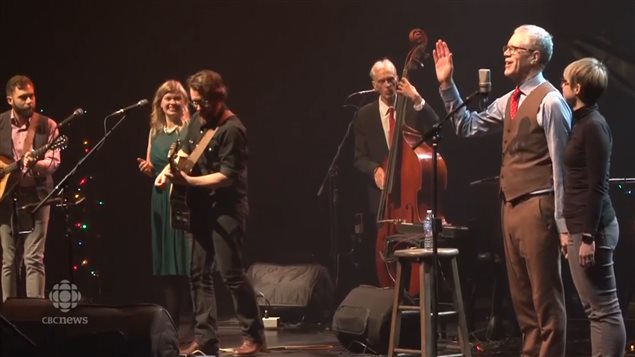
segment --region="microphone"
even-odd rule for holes
[[[479,93],[482,97],[487,98],[489,95],[491,91],[491,76],[490,69],[479,69],[478,76],[479,74]]]
[[[82,108],[78,108],[69,116],[61,122],[59,123],[57,127],[58,129],[61,128],[69,123],[73,120],[85,114],[84,110]]]
[[[141,99],[136,103],[123,108],[116,111],[110,114],[109,116],[121,115],[131,110],[148,104],[150,102],[146,99]]]
[[[348,97],[348,98],[359,95],[363,95],[376,92],[374,89],[370,89],[368,90],[363,90],[351,93]]]
[[[355,92],[352,93],[348,95],[344,102],[346,102],[352,98],[357,96],[370,94],[371,93],[375,93],[377,92],[373,89],[368,89],[370,90],[363,90]]]

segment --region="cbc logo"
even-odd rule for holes
[[[67,312],[71,310],[77,306],[81,298],[81,294],[76,285],[71,283],[67,280],[63,280],[56,284],[55,284],[49,294],[49,299],[53,304],[58,309],[63,312]]]

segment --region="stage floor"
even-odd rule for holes
[[[270,353],[259,353],[258,356],[310,357],[327,356],[351,357],[372,356],[377,356],[371,353],[361,353],[360,349],[355,349],[351,352],[341,344],[337,337],[330,329],[315,325],[287,324],[282,323],[277,329],[270,329],[266,330],[267,343],[270,349]],[[519,356],[520,339],[516,337],[507,337],[495,340],[485,338],[485,326],[481,329],[470,332],[470,339],[474,356],[497,356],[504,357]],[[581,357],[590,356],[590,345],[587,337],[576,337],[576,335],[583,335],[587,325],[585,321],[569,321],[569,338],[567,342],[567,356],[574,357]],[[234,319],[222,320],[219,327],[221,339],[221,348],[231,348],[239,345],[242,341],[238,322]],[[181,325],[180,330],[181,340],[185,342],[191,339],[191,327]],[[221,352],[221,356],[231,356],[231,353]],[[447,331],[453,331],[450,325]],[[440,350],[439,353],[447,353]]]

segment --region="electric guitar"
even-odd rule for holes
[[[179,155],[182,144],[180,139],[173,143],[168,151],[168,159],[170,170],[174,173],[181,171],[190,174],[194,166],[208,145],[215,133],[215,129],[207,129],[198,143],[192,152],[189,156],[183,156]],[[171,224],[172,228],[190,231],[190,211],[187,202],[187,186],[172,184],[171,187],[169,197],[171,212]]]
[[[8,183],[13,183],[13,177],[12,172],[22,168],[22,159],[16,161],[0,155],[0,201],[4,200],[5,188],[12,186]],[[39,148],[31,151],[33,157],[39,160],[47,150],[61,149],[61,150],[65,149],[68,143],[68,138],[65,134],[57,137],[54,141]]]

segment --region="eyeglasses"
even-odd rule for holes
[[[202,100],[191,100],[190,104],[194,107],[196,108],[197,107],[205,108],[209,106],[210,104],[210,102],[209,101],[205,99],[200,99]]]
[[[515,54],[519,52],[518,51],[522,50],[530,52],[537,51],[533,49],[531,49],[510,45],[504,45],[502,48],[503,53],[506,53],[508,50],[511,54]]]

